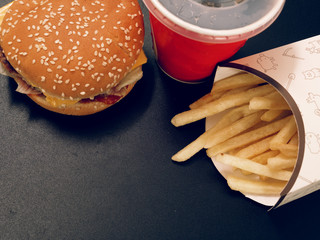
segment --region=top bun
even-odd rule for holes
[[[117,85],[122,78],[129,72],[140,54],[144,39],[144,29],[142,12],[137,0],[106,1],[100,0],[51,0],[39,1],[15,0],[8,11],[0,28],[0,44],[9,62],[25,81],[48,96],[65,100],[76,100],[94,97],[102,93],[108,93],[109,89]]]

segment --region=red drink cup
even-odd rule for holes
[[[246,39],[238,42],[226,43],[210,43],[197,41],[179,34],[168,28],[150,13],[150,21],[153,33],[154,47],[160,68],[168,75],[177,80],[188,82],[200,81],[210,75],[213,71],[217,63],[227,59],[234,55],[245,43]]]
[[[154,50],[159,67],[169,76],[179,81],[190,83],[197,83],[202,81],[211,75],[217,63],[229,59],[245,44],[246,40],[261,32],[273,23],[280,13],[284,5],[285,0],[205,0],[143,0],[150,13],[150,21],[153,40]]]

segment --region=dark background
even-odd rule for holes
[[[115,239],[191,240],[196,239],[309,239],[318,235],[318,220],[320,213],[320,192],[316,192],[272,211],[230,190],[205,153],[201,152],[184,164],[179,164],[171,162],[171,156],[202,133],[204,129],[204,120],[187,126],[176,128],[169,122],[175,114],[187,109],[189,104],[210,90],[211,82],[197,85],[189,85],[178,83],[161,73],[155,62],[152,46],[147,10],[139,0],[145,14],[146,30],[146,39],[144,49],[150,61],[144,66],[144,77],[127,97],[113,107],[101,113],[86,117],[71,117],[52,113],[40,108],[25,96],[15,92],[16,85],[13,80],[0,75],[0,239],[10,240],[17,239]],[[288,0],[283,11],[274,24],[262,33],[251,39],[232,59],[236,59],[320,34],[320,18],[318,1]],[[10,0],[1,0],[0,6],[5,5]]]

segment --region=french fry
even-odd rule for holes
[[[260,84],[265,83],[265,81],[258,77],[254,75],[245,73],[240,73],[221,80],[214,83],[214,84],[211,91],[212,93],[216,93],[222,91],[231,90],[229,89],[234,89],[246,86],[252,86]]]
[[[270,110],[266,111],[261,117],[262,122],[263,121],[270,122],[277,118],[279,116],[283,113],[283,110]]]
[[[271,136],[249,145],[250,146],[245,147],[233,154],[231,154],[237,157],[246,158],[247,158],[255,162],[263,164],[267,164],[267,161],[270,156],[276,156],[273,154],[269,153],[269,142],[272,138],[274,136]],[[247,175],[249,175],[253,173],[243,170],[241,170],[242,174]],[[279,154],[279,151],[274,151]]]
[[[289,144],[298,145],[299,140],[298,137],[298,133],[297,131],[294,135],[294,137],[293,135],[289,142]]]
[[[258,85],[253,85],[255,86],[246,86],[233,89],[223,92],[222,96],[225,96],[223,97],[230,95],[243,92],[249,90],[249,89],[254,87],[258,87]],[[217,93],[212,93],[215,94]],[[218,93],[220,93],[219,91]]]
[[[289,120],[283,127],[274,137],[270,142],[270,149],[275,150],[279,150],[279,148],[278,148],[280,144],[285,144],[289,142],[289,141],[292,137],[297,131],[297,129],[295,119],[293,115],[292,114],[289,118]]]
[[[256,156],[250,159],[252,161],[265,165],[267,165],[268,161],[268,159],[276,156],[280,154],[280,151],[276,150],[269,150]],[[260,175],[259,178],[264,181],[268,179],[270,178],[262,175]],[[243,174],[249,174],[243,170],[242,169]]]
[[[266,176],[260,175],[259,178],[261,181],[266,181],[270,179],[270,178]]]
[[[228,126],[224,128],[222,128],[215,132],[215,134],[210,138],[208,138],[208,140],[205,146],[205,148],[209,148],[220,143],[225,141],[238,134],[250,128],[259,122],[260,122],[261,114],[262,116],[263,112],[256,112],[252,114],[242,118],[239,120]]]
[[[220,129],[225,127],[235,122],[240,119],[256,112],[258,111],[256,110],[250,110],[248,105],[244,105],[237,107],[233,108],[228,112],[226,112],[222,118],[216,123],[214,127],[215,131],[209,129],[209,133],[210,132],[214,133],[217,129]],[[210,137],[211,137],[211,135],[207,136]]]
[[[296,161],[296,157],[290,158],[287,157],[282,154],[280,154],[276,156],[268,159],[267,165],[272,169],[275,170],[279,170],[291,168],[295,166]]]
[[[283,100],[283,98],[281,94],[276,90],[274,89],[275,90],[270,93],[264,96],[265,97],[271,99],[279,100]]]
[[[249,107],[252,109],[260,109],[279,110],[290,110],[290,107],[285,100],[286,99],[280,98],[282,99],[274,98],[270,98],[266,96],[262,97],[255,97],[250,100]]]
[[[292,144],[279,144],[277,147],[278,150],[283,154],[288,157],[297,157],[298,153],[298,145]]]
[[[261,164],[267,164],[268,159],[276,156],[281,152],[277,150],[269,150],[256,156],[250,159],[253,161]]]
[[[230,154],[237,157],[246,158],[250,159],[251,161],[259,163],[264,165],[268,163],[268,158],[273,157],[279,154],[281,152],[277,151],[268,150],[269,148],[269,142],[271,138],[272,140],[272,136],[252,144],[240,150],[232,154],[231,152]],[[253,173],[244,170],[240,170],[243,175],[249,175]]]
[[[191,104],[189,106],[190,109],[194,109],[202,106],[219,98],[225,93],[223,92],[218,92],[220,93],[215,93],[213,94],[209,93],[203,96]]]
[[[234,176],[228,176],[227,178],[227,182],[229,186],[232,190],[239,191],[243,193],[251,194],[270,195],[279,195],[287,183],[283,181],[264,181],[254,180],[246,178],[242,178]]]
[[[246,86],[244,87],[240,87],[238,88],[225,91],[220,91],[216,93],[211,93],[206,94],[191,104],[189,106],[190,109],[194,109],[202,106],[219,98],[223,96],[226,96],[231,95],[237,93],[243,92],[249,89],[252,86]]]
[[[201,150],[202,150],[207,140],[207,136],[206,138],[208,132],[206,132],[200,136],[195,140],[182,149],[178,152],[172,156],[172,160],[178,162],[183,162],[187,160],[197,153]]]
[[[242,149],[235,154],[235,156],[243,158],[252,158],[269,150],[270,143],[269,145],[270,140],[275,136],[270,136],[252,144]]]
[[[176,127],[185,125],[215,114],[219,113],[225,110],[236,106],[240,106],[245,104],[249,102],[253,97],[270,93],[273,89],[273,87],[269,85],[264,85],[254,88],[250,89],[244,92],[240,93],[233,94],[228,96],[219,98],[219,99],[212,102],[206,104],[201,107],[183,112],[176,115],[172,118],[171,123]]]
[[[252,161],[248,159],[236,157],[228,154],[221,153],[215,156],[215,160],[224,164],[240,169],[251,172],[255,174],[264,176],[279,180],[285,181],[289,180],[292,174],[292,172],[284,170],[272,171],[268,166],[257,163]]]
[[[224,127],[228,126],[241,118],[253,113],[257,111],[253,110],[249,110],[249,109],[248,105],[242,105],[244,106],[237,107],[233,109],[224,115],[217,123],[217,124],[210,129],[206,131],[202,134],[195,140],[182,149],[174,155],[173,154],[172,159],[173,161],[182,162],[187,160],[190,158],[204,147],[206,143],[208,138],[209,138],[216,133],[215,132]]]
[[[267,137],[279,131],[286,123],[289,119],[289,117],[287,117],[271,123],[267,125],[239,135],[224,142],[216,145],[212,147],[207,150],[207,154],[209,157],[213,157],[218,154],[221,153],[226,152],[232,149],[243,146],[263,138]]]

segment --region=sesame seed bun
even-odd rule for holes
[[[144,39],[144,26],[142,13],[137,0],[108,1],[64,0],[30,1],[24,0],[18,0],[13,2],[6,14],[0,28],[0,44],[4,54],[11,65],[27,84],[38,90],[41,95],[29,95],[32,100],[49,110],[65,114],[78,115],[84,115],[93,113],[106,109],[108,105],[102,107],[102,102],[91,104],[86,103],[86,107],[79,107],[84,99],[93,99],[100,95],[117,95],[121,99],[130,92],[134,84],[130,83],[129,91],[123,90],[117,92],[117,86],[132,69],[141,53]],[[53,104],[47,98],[58,100],[62,104]],[[74,109],[87,109],[78,112]],[[89,111],[91,105],[96,109]]]

